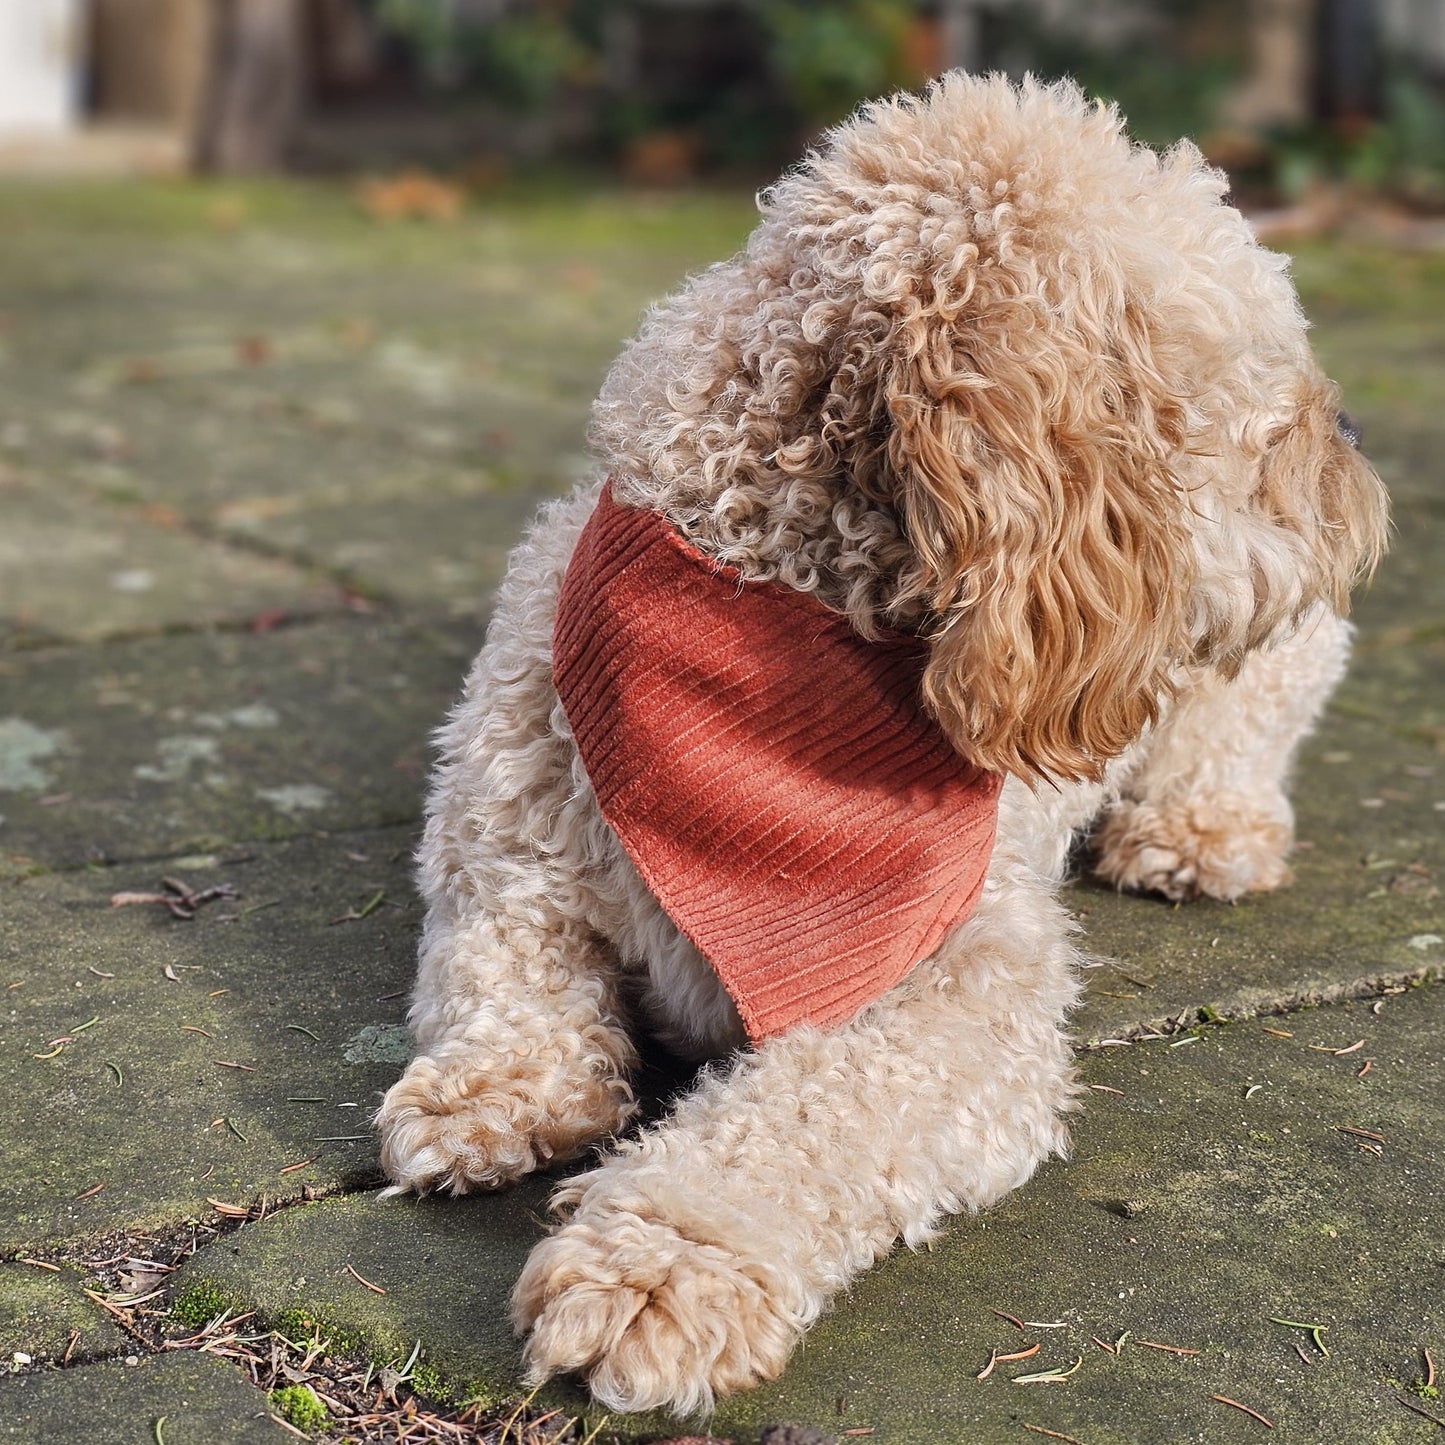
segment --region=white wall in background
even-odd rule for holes
[[[1445,70],[1445,0],[1385,0],[1383,10],[1385,34],[1393,47],[1400,52],[1423,60],[1437,71]]]
[[[84,0],[0,0],[0,134],[51,132],[69,129],[79,119]]]

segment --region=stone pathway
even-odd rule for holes
[[[519,1395],[504,1300],[539,1224],[547,1180],[490,1199],[380,1201],[368,1112],[405,1057],[404,1013],[418,913],[407,875],[429,742],[481,634],[489,592],[529,511],[578,473],[587,401],[645,301],[746,233],[744,199],[535,198],[482,203],[458,227],[380,226],[325,189],[11,185],[0,192],[0,990],[0,1360],[0,1435],[140,1441],[281,1439],[263,1396],[223,1360],[144,1349],[83,1292],[118,1240],[208,1240],[165,1289],[189,1321],[227,1304],[298,1331],[319,1325],[339,1352],[396,1363],[420,1345],[418,1382],[439,1398]],[[1071,1164],[1054,1164],[987,1218],[953,1223],[931,1253],[898,1253],[837,1304],[779,1383],[724,1405],[709,1428],[740,1443],[778,1419],[895,1442],[1023,1441],[1026,1424],[1095,1444],[1253,1439],[1266,1427],[1212,1394],[1247,1404],[1291,1438],[1336,1445],[1437,1439],[1445,1406],[1421,1387],[1427,1348],[1442,1365],[1441,1012],[1440,830],[1445,803],[1445,578],[1440,457],[1445,446],[1445,258],[1317,247],[1297,261],[1320,347],[1396,496],[1397,548],[1361,608],[1357,664],[1299,769],[1300,850],[1293,889],[1265,900],[1177,909],[1080,885],[1072,899],[1098,957],[1079,1027],[1089,1099]],[[599,1439],[652,1440],[677,1431],[658,1419],[606,1422]],[[580,1393],[563,1384],[544,1398],[597,1424]],[[975,1379],[991,1358],[1036,1344],[1039,1352]],[[1012,1383],[1081,1360],[1064,1382]],[[1019,1331],[993,1310],[1056,1327]]]

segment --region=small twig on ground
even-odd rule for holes
[[[1402,1396],[1396,1396],[1398,1402],[1406,1408],[1445,1429],[1445,1418],[1436,1415],[1419,1405],[1414,1403]]]
[[[1321,1335],[1328,1326],[1316,1323],[1295,1321],[1274,1317],[1268,1317],[1270,1322],[1288,1327],[1302,1329],[1309,1331],[1314,1344],[1321,1354],[1325,1356],[1329,1353],[1322,1340]]]
[[[228,1203],[208,1196],[206,1202],[220,1215],[224,1218],[250,1219],[253,1210],[248,1206],[241,1206]]]
[[[1059,1367],[1035,1373],[1013,1377],[1011,1382],[1019,1384],[1046,1383],[1061,1382],[1068,1379],[1080,1369],[1084,1358],[1081,1353],[1076,1359],[1073,1365],[1067,1369]]]
[[[1247,1406],[1230,1398],[1217,1394],[1211,1394],[1210,1399],[1225,1404],[1250,1416],[1268,1428],[1273,1428],[1272,1422],[1258,1412]]]
[[[347,1263],[344,1269],[368,1290],[379,1295],[385,1295],[388,1291],[384,1288],[373,1283],[362,1276],[351,1264]]]
[[[368,917],[387,901],[384,890],[378,890],[360,910],[350,909],[345,913],[328,921],[331,926],[344,923],[363,920]]]
[[[1001,1355],[996,1349],[992,1351],[990,1360],[984,1368],[975,1378],[980,1381],[989,1378],[998,1363],[1014,1361],[1030,1357],[1038,1353],[1041,1348],[1040,1344],[1037,1343],[1021,1351]]]
[[[165,907],[173,917],[185,921],[194,920],[197,910],[206,904],[219,899],[235,900],[241,896],[232,885],[222,884],[198,891],[192,889],[180,879],[169,877],[161,879],[162,892],[121,891],[112,895],[110,900],[112,907],[156,904]],[[168,976],[175,977],[167,970]]]

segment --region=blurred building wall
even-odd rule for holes
[[[0,132],[25,134],[64,131],[76,123],[80,115],[83,50],[82,0],[0,0]]]

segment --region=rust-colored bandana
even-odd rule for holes
[[[754,1042],[803,1023],[840,1024],[902,979],[976,904],[993,844],[1001,776],[975,768],[954,750],[918,700],[927,647],[901,634],[870,643],[814,597],[775,583],[749,583],[693,548],[658,513],[620,506],[607,487],[581,536],[562,588],[554,636],[554,680],[603,814],[665,912],[717,970]]]

